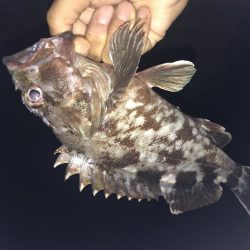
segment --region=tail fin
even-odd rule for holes
[[[236,174],[235,172],[228,181],[228,183],[232,191],[236,196],[240,202],[246,210],[249,215],[250,215],[250,166],[240,166]]]

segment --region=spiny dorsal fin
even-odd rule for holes
[[[155,66],[145,70],[138,73],[137,74],[138,77],[144,81],[151,87],[156,87],[172,92],[177,92],[181,90],[187,83],[189,83],[196,70],[193,63],[188,61],[180,60],[182,61],[178,61],[171,63],[167,63]]]
[[[66,181],[71,175],[79,174],[79,187],[81,192],[85,186],[91,184],[95,194],[97,191],[104,190],[105,194],[110,194],[115,193],[118,198],[126,196],[130,198],[130,199],[134,198],[138,200],[145,199],[151,200],[152,199],[157,199],[160,194],[160,190],[153,185],[149,186],[146,185],[147,182],[151,183],[151,173],[154,178],[155,174],[147,171],[140,171],[139,175],[137,175],[137,166],[128,166],[124,168],[105,167],[98,163],[93,161],[82,153],[78,153],[73,150],[69,150],[65,147],[61,147],[56,153],[60,153],[59,159],[66,156],[68,157],[62,161],[56,162],[56,166],[57,165],[68,163],[65,176]]]
[[[218,124],[212,122],[206,119],[198,119],[199,123],[200,122],[204,132],[215,144],[222,148],[228,144],[231,140],[232,138],[231,134],[225,131],[225,128]]]
[[[135,74],[138,66],[142,50],[143,44],[143,38],[145,33],[143,30],[143,25],[144,25],[143,21],[139,20],[134,25],[131,30],[131,23],[129,22],[120,27],[114,34],[111,40],[109,48],[109,53],[114,69],[115,80],[114,87],[113,91],[110,97],[116,101],[120,99],[123,95],[129,83]]]
[[[62,155],[67,154],[67,158],[68,164],[65,177],[65,181],[72,175],[79,174],[80,190],[81,192],[84,187],[91,183],[94,195],[103,189],[106,198],[112,193],[116,194],[118,199],[125,196],[129,197],[129,199],[134,198],[138,200],[145,199],[149,200],[156,199],[162,195],[169,204],[172,213],[177,214],[211,204],[217,201],[220,197],[222,193],[222,187],[215,181],[216,176],[208,175],[214,168],[201,165],[192,166],[192,169],[197,169],[197,170],[176,173],[168,173],[164,174],[160,172],[144,169],[135,165],[131,165],[121,168],[115,168],[111,167],[107,168],[93,161],[84,155],[65,149],[56,151]],[[197,181],[197,176],[198,170],[202,172],[204,176],[202,181]],[[65,163],[64,160],[61,164]]]

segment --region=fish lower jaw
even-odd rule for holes
[[[69,151],[66,147],[62,146],[55,151],[55,154],[59,154],[59,155],[54,165],[55,169],[58,165],[67,164],[65,176],[65,180],[67,180],[72,176],[79,173],[79,187],[80,193],[86,186],[91,185],[92,187],[92,191],[94,196],[102,190],[106,199],[114,193],[118,199],[125,197],[129,200],[135,199],[140,202],[141,200],[145,199],[149,201],[155,199],[157,200],[161,193],[155,193],[149,190],[149,188],[140,184],[135,182],[136,173],[134,173],[121,169],[107,169],[103,168],[95,162],[89,159],[81,153],[77,153],[76,151]]]

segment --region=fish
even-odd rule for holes
[[[140,20],[133,23],[127,22],[114,33],[109,44],[110,64],[94,61],[75,52],[72,32],[65,32],[56,36],[41,39],[29,48],[10,56],[4,57],[3,61],[12,77],[16,89],[21,92],[22,101],[30,112],[41,118],[44,123],[53,130],[54,134],[62,144],[55,152],[58,156],[54,167],[67,163],[65,179],[78,173],[80,191],[90,184],[95,195],[102,190],[106,198],[113,193],[119,199],[126,196],[128,200],[157,200],[162,196],[169,206],[171,213],[178,214],[212,204],[219,200],[222,194],[222,184],[226,184],[232,191],[250,216],[250,167],[235,162],[222,150],[231,140],[231,134],[222,126],[208,120],[189,116],[157,94],[152,88],[156,87],[171,92],[178,92],[190,81],[196,70],[192,62],[182,60],[159,65],[137,72],[145,38],[144,23]]]

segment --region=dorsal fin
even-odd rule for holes
[[[112,102],[116,102],[117,100],[121,99],[128,85],[135,74],[138,66],[142,50],[143,44],[143,39],[145,32],[143,31],[143,27],[144,23],[140,20],[132,26],[130,22],[126,23],[117,30],[114,34],[111,40],[109,48],[109,54],[114,68],[114,72],[115,80],[113,92],[112,92],[110,97]]]
[[[201,126],[205,134],[217,145],[222,148],[228,144],[231,141],[232,137],[230,133],[226,132],[224,127],[218,124],[212,122],[206,119],[198,119],[198,120],[201,124]]]

